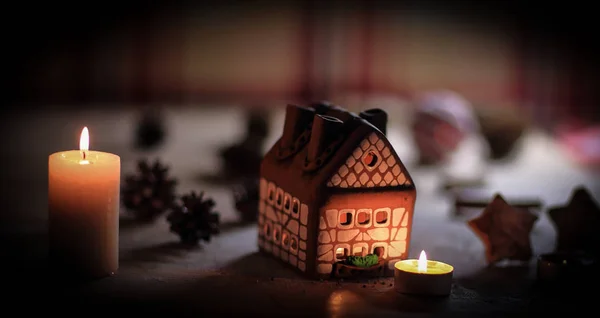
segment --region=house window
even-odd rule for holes
[[[348,225],[352,224],[352,213],[350,212],[340,212],[339,217],[339,221],[340,225]]]
[[[366,169],[370,171],[374,169],[381,163],[382,159],[381,155],[379,153],[375,147],[373,147],[365,151],[364,155],[362,156],[361,161]]]
[[[264,235],[268,240],[271,236],[271,225],[269,223],[265,223],[263,229],[263,233]]]
[[[341,260],[347,257],[348,255],[348,249],[346,248],[340,247],[336,249],[336,259]]]
[[[283,191],[281,189],[277,189],[276,194],[275,202],[275,206],[280,209],[282,207],[283,201]]]
[[[375,220],[377,224],[384,224],[387,222],[388,218],[388,211],[385,209],[381,209],[376,211],[375,212]]]
[[[384,251],[385,251],[383,246],[377,246],[379,247],[375,247],[373,251],[373,254],[377,255],[379,257],[383,257],[384,253]]]
[[[369,151],[363,156],[363,160],[362,160],[365,166],[370,167],[370,168],[375,167],[379,160],[379,158],[377,154],[373,151]]]
[[[292,209],[291,211],[293,215],[297,217],[298,214],[300,209],[300,204],[298,199],[294,198],[292,201]]]
[[[298,242],[297,238],[292,236],[290,239],[290,250],[293,251],[297,251],[298,249]]]
[[[268,193],[268,198],[269,202],[273,202],[275,196],[275,192],[274,188],[270,187],[272,188],[269,188]]]
[[[288,194],[287,193],[284,197],[284,203],[283,207],[286,212],[289,212],[290,210],[291,204],[292,206],[291,200],[292,202],[290,195]]]
[[[365,246],[355,246],[353,249],[353,255],[356,256],[365,256],[367,253],[367,247]]]
[[[284,248],[288,248],[290,243],[290,238],[288,234],[284,232],[282,235],[282,245]]]
[[[371,221],[371,210],[369,209],[361,209],[357,211],[356,218],[358,225],[369,225]]]

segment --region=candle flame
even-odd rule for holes
[[[418,261],[418,271],[421,272],[426,272],[427,270],[427,257],[425,251],[423,251],[425,250],[421,251]]]
[[[87,127],[84,127],[81,134],[80,141],[80,150],[82,155],[82,159],[84,159],[79,163],[84,164],[88,164],[89,162],[85,159],[87,159],[87,155],[86,153],[89,149],[89,132]]]
[[[81,134],[80,141],[80,149],[81,151],[85,151],[89,150],[89,132],[87,127],[84,127]]]

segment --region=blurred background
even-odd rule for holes
[[[429,243],[417,229],[449,222],[440,216],[450,212],[454,202],[434,190],[443,182],[478,185],[488,192],[483,200],[496,191],[528,199],[541,198],[545,204],[565,204],[575,186],[584,185],[596,196],[599,189],[600,128],[596,20],[590,8],[576,1],[525,5],[517,2],[403,1],[206,1],[194,3],[164,2],[10,3],[3,10],[3,122],[1,130],[5,137],[3,183],[7,205],[1,224],[7,232],[17,230],[9,221],[31,229],[43,229],[46,216],[47,156],[53,152],[77,147],[81,127],[90,126],[91,148],[118,153],[122,158],[124,174],[133,171],[138,157],[158,157],[172,166],[172,173],[181,179],[182,190],[203,189],[216,198],[220,211],[235,219],[234,204],[228,192],[196,175],[241,163],[245,155],[232,159],[217,149],[246,142],[260,155],[276,141],[283,126],[283,112],[287,103],[305,104],[325,99],[354,111],[377,107],[389,112],[388,137],[413,174],[419,193],[414,249]],[[426,110],[428,92],[453,91],[433,104],[446,115]],[[442,261],[454,251],[442,245],[437,254]],[[551,249],[551,240],[543,234],[539,240],[546,250]],[[467,233],[461,224],[441,231]],[[469,135],[480,141],[461,147]],[[439,154],[458,152],[452,161]],[[259,143],[248,141],[251,134],[258,134]],[[454,173],[439,172],[452,165]],[[439,127],[431,136],[426,127]],[[470,242],[474,237],[457,235]],[[428,215],[437,220],[424,222]],[[162,239],[149,235],[148,240]]]
[[[501,107],[513,107],[533,116],[536,122],[548,126],[572,117],[597,122],[599,117],[596,107],[598,74],[591,64],[597,37],[584,5],[523,5],[512,1],[482,4],[424,1],[260,1],[203,1],[196,4],[176,2],[138,2],[80,5],[63,2],[37,5],[9,4],[6,11],[5,64],[3,75],[9,86],[4,101],[16,106],[26,103],[43,107],[47,105],[126,104],[165,103],[184,105],[202,102],[238,102],[274,100],[295,101],[330,99],[342,104],[348,99],[379,95],[394,96],[409,100],[420,90],[445,88],[457,91],[475,103]]]
[[[138,2],[80,5],[63,2],[31,6],[12,2],[6,8],[3,75],[5,84],[4,109],[93,108],[154,107],[158,105],[203,107],[207,105],[284,105],[289,102],[307,102],[326,99],[353,109],[386,100],[412,105],[417,94],[427,90],[450,89],[460,94],[479,109],[511,111],[530,118],[534,124],[553,134],[562,134],[584,129],[586,135],[600,120],[598,105],[597,38],[590,13],[582,3],[567,6],[548,3],[526,5],[511,1],[476,4],[458,1],[240,1],[177,2]]]

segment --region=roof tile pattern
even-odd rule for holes
[[[374,131],[358,145],[352,154],[327,183],[327,187],[352,188],[366,188],[405,185],[410,185],[410,181],[406,177],[401,165],[396,159],[388,143],[380,138]]]

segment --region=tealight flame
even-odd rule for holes
[[[80,149],[83,161],[80,161],[81,164],[86,164],[90,163],[86,160],[87,158],[87,153],[86,153],[89,149],[89,132],[87,127],[84,127],[81,134],[80,141]]]
[[[427,270],[427,257],[425,251],[423,251],[425,250],[421,251],[418,261],[418,271],[421,272],[426,272]]]

